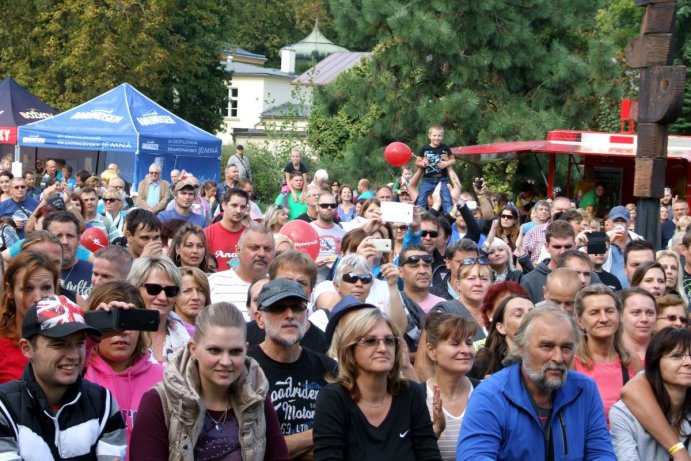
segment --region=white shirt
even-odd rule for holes
[[[233,303],[240,311],[243,315],[246,321],[250,321],[249,314],[246,306],[247,294],[251,283],[243,281],[232,268],[228,270],[212,274],[208,278],[210,289],[210,303],[225,302]]]

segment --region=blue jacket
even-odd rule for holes
[[[475,389],[470,398],[463,420],[457,448],[457,461],[472,460],[544,460],[546,456],[546,441],[536,412],[521,378],[520,364],[514,364],[491,376]],[[550,425],[555,460],[616,460],[613,450],[610,435],[607,429],[602,402],[594,381],[579,373],[569,370],[565,386],[555,391]]]

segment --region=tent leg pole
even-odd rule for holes
[[[97,151],[97,156],[96,161],[95,168],[93,173],[96,174],[98,173],[100,157],[100,151],[101,150]]]

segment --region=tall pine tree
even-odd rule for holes
[[[612,81],[617,69],[612,61],[613,49],[607,41],[597,38],[594,32],[596,11],[601,2],[589,0],[524,0],[520,2],[495,0],[449,2],[445,0],[330,0],[339,45],[373,50],[372,59],[355,71],[343,75],[333,84],[316,92],[313,114],[316,119],[310,136],[322,157],[343,156],[360,171],[378,172],[386,165],[381,154],[383,146],[394,140],[408,142],[414,150],[427,141],[427,128],[438,122],[446,128],[445,143],[455,146],[510,140],[543,138],[548,130],[556,128],[588,129],[596,112],[598,96],[613,92]],[[319,128],[328,117],[337,117],[357,126],[367,119],[367,126],[349,132],[349,144],[341,146],[340,153],[321,149]]]

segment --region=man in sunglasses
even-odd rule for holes
[[[17,233],[20,239],[25,237],[24,227],[29,218],[38,205],[38,201],[32,198],[27,196],[27,188],[26,181],[20,177],[15,177],[10,182],[10,199],[0,202],[0,217],[10,216],[15,223],[17,229]]]
[[[313,445],[312,430],[316,401],[319,391],[327,384],[325,376],[335,372],[337,366],[335,361],[326,356],[302,347],[300,343],[305,334],[307,326],[307,297],[299,283],[287,279],[278,278],[269,282],[261,289],[257,301],[257,322],[259,327],[265,330],[266,336],[263,342],[250,348],[247,354],[258,362],[264,372],[269,383],[269,392],[280,423],[291,457],[296,458],[305,455],[311,459]]]
[[[344,229],[339,225],[335,223],[336,209],[338,204],[332,192],[322,191],[318,197],[316,205],[318,218],[309,224],[317,231],[320,239],[320,251],[316,263],[320,268],[317,283],[325,280],[329,273],[334,262],[341,251],[341,241],[345,233]]]
[[[313,184],[309,184],[305,190],[302,196],[304,199],[304,203],[306,206],[306,211],[297,216],[296,219],[304,221],[310,223],[318,219],[318,210],[317,203],[321,190],[319,186]]]

